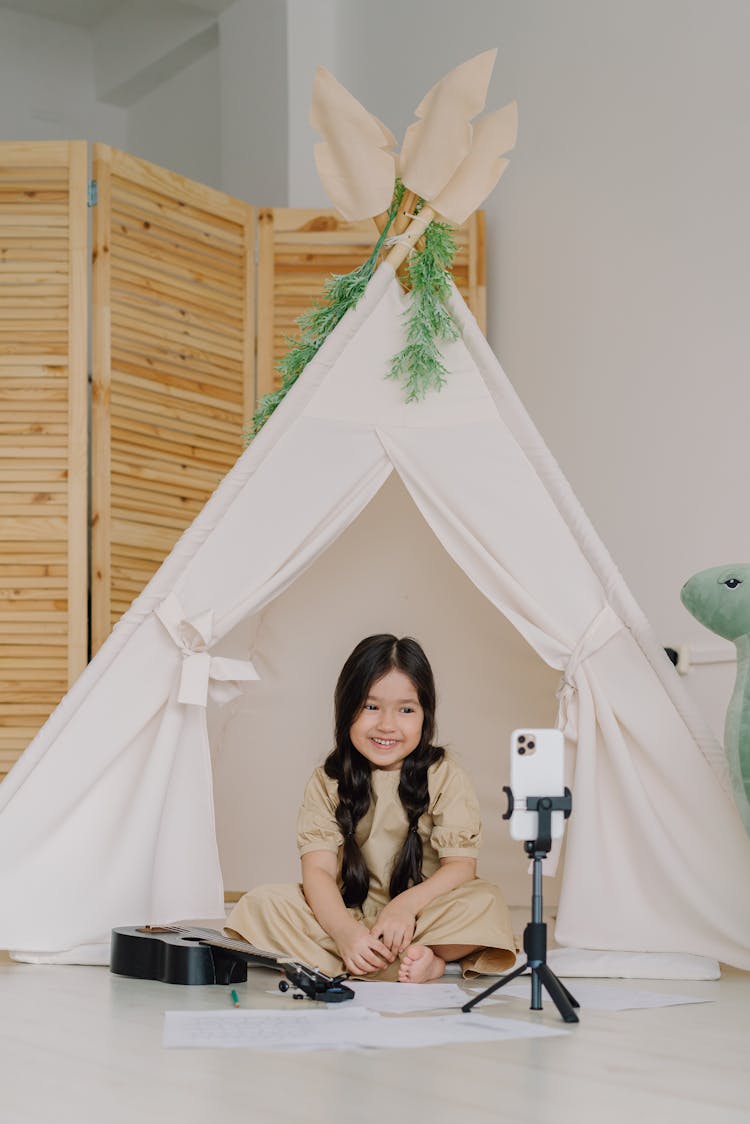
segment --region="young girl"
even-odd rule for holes
[[[298,841],[302,870],[302,885],[265,885],[243,896],[227,919],[227,927],[258,947],[277,950],[334,976],[344,971],[362,977],[420,983],[441,977],[448,961],[461,961],[464,975],[504,971],[515,962],[514,942],[507,909],[497,887],[475,877],[481,826],[477,799],[465,772],[441,747],[434,745],[436,696],[432,670],[420,645],[413,639],[378,634],[362,640],[345,662],[335,690],[335,748],[308,782],[298,820]]]

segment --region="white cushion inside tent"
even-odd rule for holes
[[[261,882],[298,880],[299,871],[295,842],[295,818],[305,781],[332,746],[332,690],[344,659],[360,638],[379,631],[415,636],[423,645],[434,668],[439,697],[438,722],[440,741],[460,758],[474,780],[482,802],[484,834],[480,867],[482,875],[500,883],[510,905],[529,905],[531,886],[522,844],[511,841],[501,814],[506,805],[501,785],[508,783],[508,740],[515,725],[554,725],[559,674],[545,665],[512,625],[486,600],[442,548],[394,473],[352,526],[290,588],[253,619],[237,627],[219,647],[225,654],[246,655],[258,639],[252,658],[261,680],[244,685],[242,697],[210,719],[218,837],[224,884],[229,889],[246,889]],[[557,903],[557,877],[545,878],[545,905]]]

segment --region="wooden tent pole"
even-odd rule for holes
[[[416,217],[411,222],[403,234],[399,235],[399,241],[394,244],[385,260],[396,272],[405,260],[408,254],[435,216],[435,211],[428,205],[424,205]]]
[[[407,228],[413,216],[414,209],[420,197],[418,194],[410,189],[406,188],[403,193],[392,227],[392,231],[394,235],[403,233]]]

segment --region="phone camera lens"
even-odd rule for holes
[[[529,749],[534,749],[535,745],[535,742],[533,741],[529,741],[528,746]]]
[[[526,753],[526,749],[524,745],[519,745],[518,749],[518,753],[519,755],[523,755]]]
[[[524,744],[526,740],[525,735],[519,735],[517,740],[519,744]]]

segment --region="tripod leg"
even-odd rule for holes
[[[469,1011],[477,1004],[500,988],[525,972],[530,966],[527,960],[523,965],[515,969],[511,972],[503,976],[498,980],[476,996],[461,1008],[461,1011],[465,1013]]]
[[[578,1002],[557,976],[554,976],[556,980],[572,1007],[577,1008],[580,1006]]]
[[[563,1020],[569,1023],[580,1021],[573,1008],[573,1004],[579,1006],[545,962],[533,967],[532,971],[536,973],[555,1004]]]

